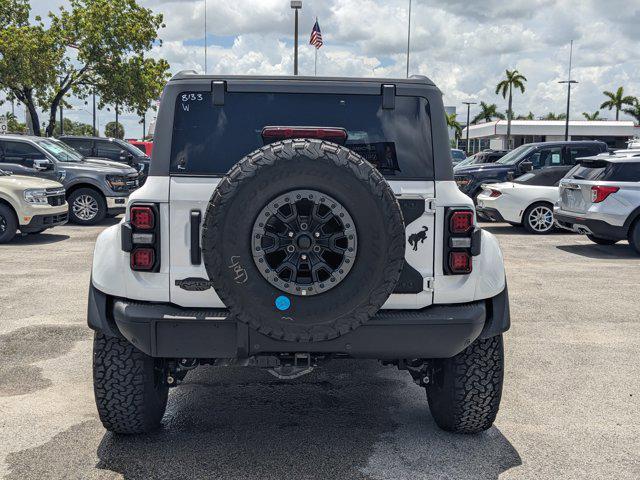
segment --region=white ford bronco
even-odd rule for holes
[[[497,239],[477,226],[473,201],[458,190],[454,180],[441,91],[426,77],[397,80],[293,77],[203,76],[188,72],[176,75],[164,89],[158,116],[150,174],[144,186],[130,196],[124,221],[105,230],[97,239],[89,294],[88,323],[95,332],[93,369],[95,396],[100,417],[106,429],[119,433],[142,433],[159,426],[166,408],[169,387],[177,386],[189,371],[201,364],[254,366],[282,378],[295,378],[334,358],[375,359],[408,371],[419,386],[425,387],[431,414],[442,429],[473,434],[491,427],[498,411],[503,383],[503,334],[510,326],[508,295],[502,256]]]

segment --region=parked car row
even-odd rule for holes
[[[632,149],[606,153],[606,147],[598,142],[568,142],[550,143],[524,145],[509,153],[494,168],[476,169],[454,169],[459,188],[477,201],[477,215],[485,220],[503,222],[523,227],[529,232],[535,234],[546,234],[556,228],[561,228],[585,235],[597,244],[610,245],[626,239],[635,250],[640,254],[640,151]],[[520,175],[516,178],[505,182],[495,181],[496,177],[505,173],[501,164],[512,168],[506,172],[508,176]],[[489,177],[482,182],[481,177]]]
[[[63,137],[59,139],[17,135],[2,135],[0,139],[0,233],[0,243],[10,241],[18,231],[25,233],[40,233],[46,229],[69,221],[82,225],[92,225],[98,223],[108,216],[113,216],[124,212],[128,196],[145,181],[149,168],[150,158],[131,144],[120,140],[94,137]]]

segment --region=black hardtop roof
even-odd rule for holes
[[[194,71],[189,70],[179,72],[172,77],[170,82],[182,80],[204,80],[208,81],[221,80],[235,81],[233,80],[246,81],[285,82],[322,82],[345,83],[363,83],[361,82],[380,84],[413,84],[435,86],[434,82],[425,76],[419,75],[414,75],[408,78],[384,78],[362,77],[335,77],[313,76],[274,76],[240,75],[209,75],[199,74]]]

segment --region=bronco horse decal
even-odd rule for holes
[[[408,239],[409,244],[413,246],[413,250],[417,252],[418,246],[418,242],[422,243],[426,240],[427,236],[428,227],[423,225],[422,229],[418,232],[411,234]]]

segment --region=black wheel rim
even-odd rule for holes
[[[319,191],[306,189],[290,191],[279,196],[264,207],[255,221],[252,233],[252,250],[255,263],[264,278],[272,285],[280,290],[294,295],[307,296],[315,295],[325,292],[341,283],[353,266],[357,251],[357,235],[355,225],[348,211],[335,199]]]
[[[6,232],[7,228],[7,223],[5,217],[0,215],[0,234],[4,234]]]

